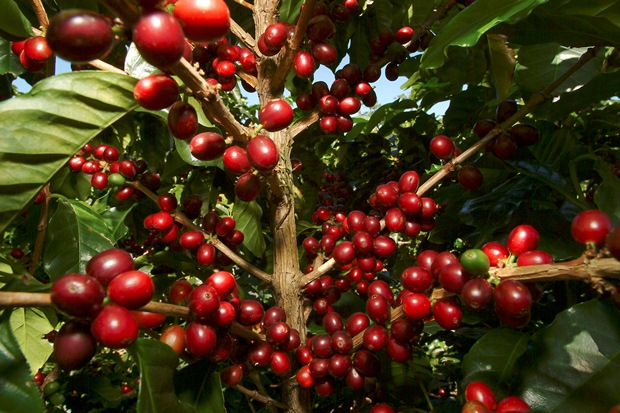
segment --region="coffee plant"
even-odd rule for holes
[[[0,16],[0,411],[12,412],[382,412],[620,412],[620,352],[620,6],[616,0],[373,0],[228,0],[2,0]],[[382,82],[401,80],[402,97],[380,106]],[[71,63],[71,72],[56,74],[57,57]],[[448,107],[443,116],[431,115],[431,108],[442,101]],[[17,78],[33,86],[27,93],[16,88]]]

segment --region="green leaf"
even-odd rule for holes
[[[608,163],[600,159],[598,159],[595,163],[594,167],[603,180],[597,189],[594,195],[594,200],[598,208],[609,215],[615,225],[620,224],[620,178],[613,173]]]
[[[487,0],[477,0],[459,13],[444,27],[439,31],[422,57],[421,64],[421,69],[431,69],[440,67],[445,61],[447,56],[446,49],[450,46],[466,47],[475,45],[483,34],[495,26],[503,22],[514,23],[525,17],[537,7],[549,0],[509,0],[505,1]]]
[[[84,272],[88,260],[96,254],[100,252],[114,247],[115,236],[122,232],[122,228],[115,225],[111,228],[107,226],[108,221],[94,210],[89,204],[81,201],[72,200],[59,196],[57,208],[51,217],[48,225],[46,245],[44,253],[44,266],[52,281],[69,272]],[[70,241],[72,248],[66,248]],[[107,217],[111,217],[114,213],[109,213]]]
[[[464,356],[462,369],[464,385],[474,381],[482,381],[491,386],[496,390],[503,384],[510,380],[513,375],[514,367],[517,360],[526,350],[529,338],[528,334],[518,331],[504,328],[490,330],[472,346],[468,353]]]
[[[38,369],[42,367],[52,353],[53,348],[44,336],[55,328],[57,321],[56,313],[50,308],[17,308],[11,312],[9,322],[15,336],[20,347],[24,351],[24,355],[30,366],[30,372],[34,375]]]
[[[562,120],[572,112],[577,111],[592,104],[611,98],[617,95],[620,88],[620,71],[601,73],[594,77],[579,89],[568,92],[562,93],[557,100],[548,103],[540,109],[547,119],[552,120]]]
[[[182,413],[195,411],[186,404],[180,401],[174,391],[174,376],[178,362],[178,356],[171,347],[164,343],[148,338],[142,338],[137,340],[135,344],[128,348],[129,353],[137,363],[140,371],[140,383],[137,409],[138,413],[152,413],[161,412],[166,413],[177,412]]]
[[[303,0],[284,0],[280,2],[279,13],[280,11],[280,20],[285,21],[289,23],[294,24],[296,19],[300,12],[301,7],[304,2]]]
[[[177,393],[180,399],[193,407],[196,412],[215,413],[226,413],[223,391],[219,373],[215,368],[215,364],[207,359],[203,359],[189,365],[176,373],[174,382]]]
[[[136,79],[123,75],[100,71],[68,73],[52,77],[37,83],[29,93],[0,103],[0,136],[11,137],[0,140],[0,233],[12,221],[37,194],[41,187],[65,165],[67,160],[83,146],[108,126],[138,106],[132,94]]]
[[[583,48],[568,48],[555,43],[545,43],[528,46],[522,46],[519,50],[518,61],[515,73],[515,81],[520,88],[530,93],[540,91],[553,82],[572,67],[587,49]],[[601,67],[602,55],[598,58],[591,60],[555,89],[554,94],[557,94],[577,89],[585,84],[601,73]]]
[[[618,385],[620,379],[620,313],[607,301],[596,299],[569,308],[558,315],[553,323],[537,332],[532,338],[530,347],[519,362],[520,385],[517,393],[534,409],[540,409],[550,413],[607,412],[610,407],[618,403]]]
[[[620,33],[620,4],[615,0],[599,0],[586,2],[577,0],[550,0],[549,2],[536,9],[528,18],[512,26],[502,25],[497,27],[498,32],[509,36],[512,42],[525,45],[532,45],[537,43],[556,42],[565,46],[578,47],[598,45],[603,44],[619,46]]]
[[[236,222],[236,229],[240,230],[245,236],[243,244],[251,253],[258,257],[262,256],[266,248],[266,244],[261,225],[262,210],[260,206],[255,200],[248,203],[242,201],[236,198],[233,209],[232,215]]]
[[[496,90],[496,96],[498,103],[505,100],[512,85],[514,71],[516,62],[514,50],[509,47],[506,42],[500,35],[488,34],[487,37],[492,75]]]
[[[0,6],[0,30],[8,33],[18,38],[26,38],[34,36],[30,23],[26,17],[23,14],[14,0],[4,0],[2,6]]]
[[[11,326],[9,322],[10,312],[5,311],[0,322],[0,413],[42,413],[46,411],[39,391],[32,381],[32,373],[27,361],[21,351],[20,345],[13,334]]]
[[[11,51],[11,42],[4,38],[0,37],[0,74],[5,74],[10,73],[16,77],[24,73],[25,69],[21,64],[18,57]]]
[[[114,207],[107,209],[100,215],[104,221],[105,225],[109,228],[112,242],[116,243],[119,239],[126,235],[128,231],[128,228],[124,221],[127,216],[131,211],[136,204],[134,204],[126,209],[121,209]]]

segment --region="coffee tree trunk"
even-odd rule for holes
[[[278,148],[280,160],[272,175],[267,178],[268,204],[271,231],[273,238],[273,277],[272,282],[276,304],[285,310],[288,324],[299,332],[302,343],[306,340],[306,324],[310,311],[310,306],[298,285],[301,276],[296,237],[295,204],[290,156],[293,140],[292,132],[285,130],[269,134]],[[258,62],[258,78],[257,91],[262,108],[269,100],[282,97],[282,91],[273,91],[271,82],[280,63],[282,64],[280,54],[273,58],[264,58]],[[309,412],[311,408],[309,391],[301,388],[294,377],[284,379],[281,390],[281,401],[289,406],[288,412]],[[256,41],[269,25],[278,21],[278,1],[261,0],[254,3],[254,19],[256,27]]]

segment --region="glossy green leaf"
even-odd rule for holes
[[[586,48],[568,48],[555,43],[546,43],[529,46],[522,46],[519,51],[518,61],[515,73],[515,82],[522,90],[532,93],[542,90],[570,69],[587,50]],[[554,94],[574,90],[584,85],[601,73],[601,63],[602,57],[590,61],[554,90]]]
[[[513,377],[514,367],[517,360],[526,350],[529,337],[526,333],[505,328],[494,329],[489,331],[472,346],[468,353],[464,356],[462,369],[464,385],[474,381],[482,381],[493,387],[495,391],[502,385],[509,381]]]
[[[124,221],[127,216],[131,211],[136,204],[135,204],[128,208],[121,209],[117,207],[113,207],[105,210],[101,215],[101,216],[104,221],[105,225],[109,228],[110,233],[113,242],[116,242],[128,233],[128,228]]]
[[[32,381],[32,372],[18,342],[13,334],[11,325],[9,323],[10,311],[6,310],[0,320],[0,413],[40,413],[46,412],[43,401],[38,389]]]
[[[513,76],[516,63],[514,50],[509,47],[504,38],[498,35],[490,34],[486,36],[489,49],[491,71],[496,90],[496,100],[500,102],[506,99],[513,82]]]
[[[0,6],[0,30],[9,33],[9,34],[19,38],[26,38],[34,35],[30,23],[20,10],[14,0],[4,0]]]
[[[18,308],[11,311],[9,322],[15,336],[30,366],[30,372],[34,375],[38,369],[42,367],[52,353],[52,347],[44,335],[55,329],[57,321],[56,313],[51,308]]]
[[[563,119],[571,113],[589,105],[617,96],[620,86],[620,71],[612,71],[614,72],[600,73],[594,77],[580,88],[569,92],[562,93],[559,98],[551,102],[540,108],[541,113],[549,120],[559,120]]]
[[[185,367],[176,374],[174,380],[175,387],[178,395],[181,400],[194,408],[196,412],[213,413],[226,413],[223,391],[219,373],[215,368],[216,364],[206,359],[202,359]]]
[[[555,42],[566,46],[577,47],[590,46],[603,44],[619,46],[620,33],[620,4],[615,0],[580,1],[576,0],[551,0],[537,9],[527,18],[514,25],[502,25],[497,28],[499,33],[508,35],[511,40],[519,44],[529,45],[538,43]]]
[[[0,103],[0,136],[11,137],[0,140],[0,233],[13,220],[36,195],[41,187],[65,165],[66,161],[85,144],[114,122],[137,107],[132,94],[136,79],[123,75],[98,71],[90,71],[61,74],[44,80],[35,85],[31,92]]]
[[[498,24],[503,22],[514,23],[525,17],[541,4],[548,0],[509,0],[499,2],[495,0],[477,0],[459,13],[444,27],[439,31],[422,57],[421,69],[431,69],[440,67],[445,61],[447,57],[446,50],[449,46],[455,46],[466,47],[475,45],[483,34]]]
[[[301,7],[304,2],[303,0],[284,0],[280,2],[279,12],[281,20],[286,21],[294,25],[296,19],[300,12]]]
[[[44,266],[52,281],[69,272],[84,272],[86,264],[91,257],[100,252],[114,247],[115,237],[124,230],[113,221],[108,221],[98,213],[88,204],[82,201],[72,200],[59,196],[57,208],[50,218],[48,226],[46,245],[44,253]],[[67,239],[72,241],[71,248],[67,248]],[[112,217],[114,213],[108,213],[108,217]],[[114,228],[108,227],[107,222]]]
[[[159,412],[166,413],[176,412],[183,413],[195,411],[191,407],[178,399],[174,389],[174,376],[178,363],[178,356],[168,345],[149,338],[142,338],[138,340],[127,350],[137,363],[140,371],[140,383],[137,408],[138,413],[155,413]]]
[[[25,72],[25,68],[21,64],[18,57],[11,50],[11,42],[1,37],[0,38],[0,74],[5,74],[9,73],[15,76],[18,76]]]
[[[235,228],[239,230],[245,235],[243,245],[253,254],[258,257],[262,256],[266,248],[266,244],[261,225],[262,209],[256,201],[252,201],[248,203],[241,201],[236,197],[232,215],[236,222]]]
[[[519,361],[520,385],[517,392],[532,408],[551,413],[607,412],[610,407],[618,403],[618,385],[620,378],[620,313],[607,301],[596,299],[572,307],[560,313],[552,323],[532,336],[531,345]]]

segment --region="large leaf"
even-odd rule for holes
[[[224,397],[219,373],[215,368],[215,364],[207,359],[203,359],[189,365],[176,373],[174,382],[177,393],[181,400],[189,404],[194,408],[196,412],[213,413],[226,413],[226,409],[224,405]]]
[[[542,90],[570,69],[587,49],[583,48],[567,48],[556,43],[546,43],[529,46],[523,46],[519,49],[517,66],[515,72],[515,81],[522,90],[532,93]],[[577,89],[601,73],[601,57],[590,61],[559,86],[554,92],[556,94]]]
[[[13,36],[20,38],[26,38],[34,35],[29,21],[22,13],[14,0],[4,0],[0,6],[0,31],[3,31]]]
[[[232,215],[236,222],[236,229],[240,230],[245,235],[243,245],[253,254],[258,257],[262,256],[266,248],[266,244],[261,225],[262,209],[256,201],[252,201],[247,203],[236,198]]]
[[[133,94],[136,79],[128,76],[98,71],[91,71],[67,73],[49,78],[36,84],[29,93],[0,103],[0,136],[4,137],[0,142],[0,233],[13,220],[36,195],[41,187],[86,143],[118,119],[137,107]]]
[[[529,335],[525,333],[505,328],[493,329],[488,332],[474,344],[466,355],[464,356],[462,369],[463,373],[463,384],[465,385],[474,381],[482,381],[493,387],[497,391],[501,385],[509,381],[512,377],[515,364],[518,358],[526,351]]]
[[[34,375],[38,369],[42,367],[52,353],[52,347],[48,341],[44,336],[51,331],[54,330],[57,319],[55,312],[49,308],[45,309],[35,308],[17,308],[11,312],[9,322],[15,336],[20,347],[24,351],[24,355],[30,366],[30,372]]]
[[[594,200],[599,210],[603,211],[609,215],[615,225],[620,224],[620,179],[611,170],[608,163],[600,159],[595,162],[595,168],[603,180],[597,189],[594,196]]]
[[[495,26],[503,22],[514,23],[525,17],[541,4],[548,0],[509,0],[505,1],[487,0],[477,0],[458,14],[439,32],[423,55],[421,62],[421,69],[431,69],[440,67],[445,61],[447,57],[446,50],[449,46],[456,46],[465,47],[475,45],[483,34]]]
[[[542,329],[532,337],[531,346],[519,362],[521,384],[518,392],[531,407],[550,413],[583,413],[603,413],[608,411],[610,407],[618,403],[618,385],[620,379],[620,313],[609,303],[596,299],[591,301],[573,306],[559,314],[552,324]]]
[[[620,4],[615,0],[582,1],[578,0],[552,0],[536,9],[528,18],[512,26],[502,25],[497,28],[498,32],[508,35],[511,41],[521,44],[532,44],[550,42],[556,42],[566,46],[583,47],[581,46],[606,44],[618,46],[620,35]]]
[[[39,391],[32,381],[32,374],[27,361],[20,349],[20,346],[13,333],[8,319],[10,315],[6,310],[0,322],[0,413],[42,413],[46,411]]]
[[[115,214],[112,210],[103,216],[99,214],[88,204],[81,201],[72,200],[59,196],[57,208],[51,217],[48,225],[46,245],[44,253],[44,266],[52,281],[69,272],[84,272],[88,260],[96,254],[102,251],[113,248],[118,235],[122,235],[125,229],[120,220],[124,219],[124,213]]]
[[[135,344],[127,349],[137,363],[140,371],[140,384],[138,398],[138,413],[154,413],[158,412],[169,413],[174,412],[182,413],[194,411],[189,405],[180,401],[175,393],[174,386],[174,376],[178,362],[178,356],[170,346],[153,339],[143,338],[137,340]]]

